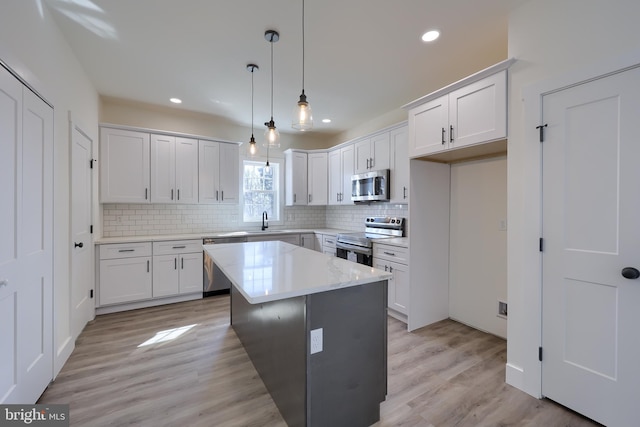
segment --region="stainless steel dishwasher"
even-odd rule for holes
[[[231,283],[224,274],[213,262],[205,250],[204,252],[203,261],[203,297],[211,296],[229,292]],[[203,245],[212,244],[233,243],[246,242],[246,237],[227,237],[223,238],[203,238]]]

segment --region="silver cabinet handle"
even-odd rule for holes
[[[366,168],[368,169],[370,168],[369,163],[370,161],[367,157],[366,161],[367,165]]]
[[[215,195],[216,201],[219,200],[218,197],[218,193],[219,193],[217,189],[216,192],[216,197]]]
[[[374,158],[370,158],[370,167],[373,168],[374,166]]]
[[[327,243],[332,244],[334,244],[334,241],[330,240],[327,240]]]
[[[150,262],[151,261],[147,260],[147,273],[151,272],[150,271]]]
[[[312,195],[310,193],[308,196],[308,203],[311,203],[312,199]]]
[[[181,269],[184,269],[184,259],[182,256],[181,261]]]
[[[391,252],[383,251],[384,254],[391,256],[396,256],[396,254]]]
[[[121,249],[117,251],[121,253],[126,252],[133,252],[136,250],[134,249]]]
[[[187,247],[184,245],[180,245],[182,246],[173,246],[172,249],[184,249]]]
[[[449,141],[452,142],[453,142],[454,139],[453,134],[453,127],[454,126],[450,125],[450,133],[449,137],[450,135]]]
[[[145,188],[145,200],[149,199],[148,198],[148,188]]]
[[[171,200],[175,199],[174,198],[174,191],[175,190],[171,189]]]
[[[224,192],[222,189],[221,194],[221,201],[224,201]]]
[[[392,266],[389,266],[389,272],[391,272],[392,274],[393,270]]]
[[[407,189],[407,187],[403,186],[403,199],[406,199],[407,197],[407,193],[406,195]]]
[[[177,258],[174,258],[174,270],[177,270]]]
[[[296,194],[294,194],[293,197],[294,200],[293,200],[295,204],[296,200]]]
[[[177,193],[177,200],[180,200],[180,191],[178,188]]]

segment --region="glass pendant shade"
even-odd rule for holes
[[[293,128],[302,131],[312,129],[313,125],[313,120],[311,107],[307,101],[303,90],[299,101],[294,109],[292,125]]]

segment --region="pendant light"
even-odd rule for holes
[[[273,118],[273,44],[279,40],[279,33],[274,30],[267,30],[264,35],[266,40],[271,43],[271,118],[269,122],[265,122],[266,129],[265,132],[265,140],[264,144],[267,148],[267,154],[270,147],[280,147],[279,136],[279,132],[276,127]],[[267,156],[267,167],[268,165],[268,154]]]
[[[254,71],[259,69],[258,65],[252,64],[248,64],[246,67],[247,70],[251,72],[251,132],[252,130],[251,137],[249,143],[249,152],[251,156],[255,155],[257,150],[256,147],[256,142],[254,136]]]
[[[305,33],[304,6],[305,2],[302,0],[302,91],[298,102],[294,109],[292,124],[292,128],[302,131],[310,130],[313,126],[312,112],[306,97],[304,87],[305,61]]]

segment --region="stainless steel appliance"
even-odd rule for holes
[[[205,250],[203,258],[203,297],[211,296],[229,292],[231,285],[231,283],[224,273],[213,263],[213,261]],[[203,238],[203,244],[212,244],[231,243],[246,242],[246,237],[230,237],[226,238]]]
[[[365,233],[348,233],[338,234],[336,238],[336,251],[338,257],[360,263],[365,265],[372,266],[373,262],[373,251],[372,249],[374,240],[395,237],[404,237],[405,219],[401,217],[367,217],[365,220]]]
[[[377,201],[389,201],[390,197],[390,188],[389,177],[390,173],[389,169],[383,169],[385,170],[372,171],[360,174],[353,175],[351,179],[352,185],[352,195],[351,200],[357,203]]]

